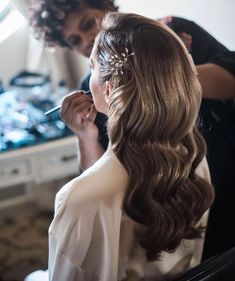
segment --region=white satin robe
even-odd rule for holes
[[[125,215],[122,209],[122,202],[127,184],[127,175],[126,171],[114,154],[110,147],[103,156],[93,166],[88,169],[80,176],[71,181],[63,187],[56,195],[55,208],[55,215],[49,229],[49,281],[119,281],[150,280],[161,281],[170,279],[179,273],[196,265],[200,262],[203,246],[203,239],[187,240],[183,240],[180,245],[174,253],[169,253],[163,252],[160,260],[153,262],[149,262],[146,258],[143,250],[139,245],[134,234],[134,230],[135,222]],[[199,165],[197,173],[209,181],[210,180],[209,171],[205,160]],[[201,219],[202,224],[206,225],[208,213],[207,211]]]

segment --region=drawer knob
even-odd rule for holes
[[[77,155],[67,155],[69,156],[64,156],[61,158],[62,162],[67,162],[73,160],[77,158]]]

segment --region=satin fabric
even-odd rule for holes
[[[151,262],[146,259],[144,251],[139,245],[134,233],[135,222],[128,217],[124,212],[122,208],[122,203],[128,180],[128,176],[126,171],[109,147],[104,155],[91,167],[85,171],[82,175],[69,182],[57,193],[55,203],[55,215],[49,229],[49,280],[52,281],[90,281],[151,280],[160,281],[165,280],[169,280],[188,269],[196,265],[200,262],[203,246],[203,239],[187,240],[182,240],[180,245],[174,253],[170,253],[162,252],[160,260]],[[208,167],[205,158],[198,168],[197,173],[209,181],[210,179]],[[208,216],[208,212],[206,212],[200,221],[205,226]]]

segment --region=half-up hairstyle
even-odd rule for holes
[[[101,33],[96,37],[97,57],[100,67],[100,80],[105,81],[111,81],[114,86],[109,107],[108,133],[115,154],[127,170],[129,178],[128,186],[125,196],[123,206],[125,211],[129,217],[138,223],[136,231],[140,244],[146,251],[147,258],[151,261],[157,259],[162,251],[174,251],[183,239],[192,239],[201,237],[204,228],[198,223],[202,216],[211,205],[214,197],[213,187],[207,181],[196,175],[195,170],[205,155],[206,151],[205,143],[197,128],[197,120],[201,99],[201,88],[196,73],[195,68],[190,59],[186,49],[180,39],[168,28],[164,26],[159,22],[134,14],[109,13],[104,20]],[[122,70],[118,75],[110,65],[110,58],[122,59],[126,49],[130,55],[122,66]]]

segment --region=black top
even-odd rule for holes
[[[235,245],[235,187],[235,109],[233,100],[211,100],[203,98],[199,113],[200,125],[200,130],[206,141],[208,149],[207,158],[211,174],[212,182],[214,186],[216,194],[216,199],[211,209],[207,231],[204,252],[204,258],[211,256],[229,249]],[[208,63],[216,64],[222,67],[234,75],[235,75],[235,52],[230,51],[207,32],[192,21],[176,17],[169,17],[162,20],[180,36],[191,54],[196,65]],[[100,142],[106,150],[108,142],[105,125],[107,119],[105,115],[98,113],[96,123],[99,128],[100,134]],[[90,74],[82,83],[82,89],[88,90]]]

